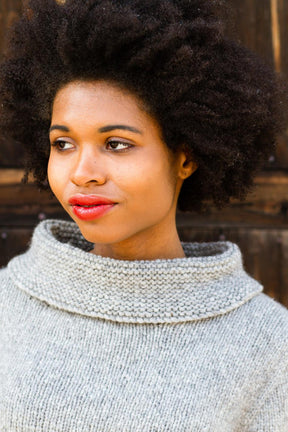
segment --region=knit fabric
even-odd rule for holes
[[[91,254],[92,245],[85,241],[74,223],[55,221],[46,221],[39,224],[34,233],[30,248],[26,253],[13,259],[0,273],[0,432],[212,432],[288,432],[288,310],[262,293],[262,286],[245,273],[240,252],[237,246],[229,242],[206,243],[202,244],[182,243],[186,258],[133,261],[116,260]]]

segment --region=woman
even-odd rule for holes
[[[24,145],[27,151],[27,173],[32,171],[39,185],[49,186],[74,222],[44,221],[36,228],[29,250],[11,261],[1,272],[0,307],[0,432],[72,432],[251,431],[285,432],[288,426],[288,315],[286,309],[262,293],[262,287],[244,272],[239,247],[229,242],[198,244],[180,243],[175,222],[175,210],[200,210],[209,198],[220,207],[232,197],[243,197],[251,185],[256,170],[271,150],[283,123],[284,94],[273,72],[248,51],[224,37],[221,23],[215,13],[219,3],[203,0],[103,0],[55,2],[51,0],[31,0],[21,19],[12,30],[7,55],[1,67],[1,130]]]

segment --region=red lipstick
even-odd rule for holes
[[[92,195],[78,194],[71,197],[68,202],[72,207],[73,212],[79,219],[87,221],[97,219],[105,214],[114,207],[117,203],[114,202],[104,197],[96,196],[98,195]]]

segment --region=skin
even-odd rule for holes
[[[95,245],[92,253],[106,257],[129,260],[145,260],[179,258],[185,257],[178,235],[175,221],[177,202],[183,181],[195,171],[196,167],[193,161],[189,160],[183,150],[173,155],[163,141],[158,123],[144,110],[140,100],[129,92],[103,81],[89,82],[78,81],[70,83],[58,91],[53,104],[50,135],[51,147],[48,169],[48,179],[53,192],[63,207],[78,225],[84,237]],[[70,197],[78,193],[99,195],[118,203],[110,211],[99,218],[91,221],[83,221],[75,216],[68,201]],[[112,125],[128,126],[131,130],[116,128],[109,130]]]

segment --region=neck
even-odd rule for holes
[[[165,259],[184,258],[185,254],[182,247],[175,224],[174,224],[173,228],[165,229],[159,234],[159,227],[157,231],[152,229],[148,233],[144,231],[138,234],[132,238],[126,239],[118,243],[112,244],[95,244],[91,253],[105,257],[122,260],[148,260]]]

